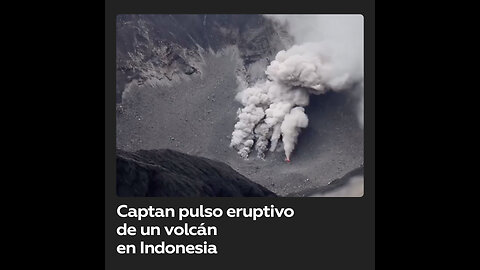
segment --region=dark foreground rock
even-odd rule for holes
[[[157,196],[174,197],[246,197],[276,196],[273,192],[243,176],[224,163],[201,157],[198,157],[167,149],[155,150],[141,150],[134,152],[129,152],[117,149],[117,195],[122,196],[142,196],[153,197]]]

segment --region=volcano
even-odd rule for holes
[[[134,161],[130,166],[158,166],[143,162],[137,155],[151,155],[141,151],[157,151],[167,149],[187,155],[220,161],[230,168],[228,174],[235,175],[230,169],[241,175],[233,178],[243,179],[240,190],[252,189],[252,194],[230,190],[220,194],[235,194],[243,196],[302,196],[308,192],[326,187],[331,182],[363,166],[364,158],[363,129],[359,126],[356,111],[358,98],[348,92],[329,92],[319,96],[312,95],[304,111],[311,119],[308,126],[302,130],[292,157],[296,162],[286,161],[280,141],[276,151],[266,153],[264,159],[253,155],[244,160],[229,146],[233,127],[237,121],[237,110],[243,106],[234,99],[240,90],[266,78],[265,69],[278,52],[293,46],[295,39],[284,26],[262,15],[225,15],[200,14],[196,15],[117,15],[117,106],[116,110],[117,134],[117,161],[124,165]],[[128,183],[127,178],[117,179],[118,192],[126,196],[169,196],[151,185],[158,185],[149,182],[141,185],[142,189],[135,191],[125,189]],[[195,183],[193,189],[179,196],[199,194],[205,183]],[[173,152],[161,152],[166,156],[174,156]],[[208,196],[219,195],[214,191],[208,191]],[[215,181],[221,188],[220,177]]]

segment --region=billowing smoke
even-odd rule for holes
[[[287,160],[289,160],[291,152],[292,152],[297,141],[297,138],[300,132],[300,128],[305,128],[308,124],[308,117],[304,112],[304,108],[300,107],[295,107],[284,117],[284,121],[282,122],[281,127],[282,139],[284,143],[284,148]]]
[[[238,110],[238,121],[235,125],[230,146],[235,148],[243,158],[247,158],[254,147],[259,158],[264,158],[267,150],[274,151],[281,139],[287,160],[289,160],[302,128],[307,128],[309,120],[303,108],[309,104],[309,94],[323,94],[329,91],[339,91],[355,88],[360,85],[363,93],[363,17],[359,15],[319,15],[317,16],[267,16],[283,23],[294,37],[297,44],[286,50],[279,51],[275,58],[266,69],[267,80],[258,82],[253,86],[245,89],[237,94],[236,98],[244,107]],[[363,97],[358,108],[362,115],[361,121],[363,127]]]

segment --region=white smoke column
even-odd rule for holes
[[[294,107],[290,112],[290,113],[285,116],[284,120],[281,125],[282,139],[284,146],[285,154],[288,161],[292,152],[297,141],[298,136],[300,132],[300,128],[304,128],[308,126],[308,117],[304,112],[304,108],[300,107]]]
[[[323,94],[328,90],[340,91],[347,88],[360,79],[359,74],[356,74],[343,65],[341,57],[332,44],[325,42],[323,43],[307,43],[300,45],[295,45],[286,51],[280,51],[275,58],[267,68],[266,73],[273,81],[283,84],[289,87],[297,87],[308,88],[311,94]]]
[[[232,134],[231,145],[236,147],[239,153],[243,158],[247,158],[254,143],[254,136],[253,131],[258,122],[264,118],[265,114],[262,104],[267,104],[268,100],[268,97],[264,89],[257,87],[251,87],[253,88],[248,88],[240,92],[236,97],[245,107],[237,112],[239,120],[235,125],[235,129]]]
[[[362,15],[350,14],[346,15],[264,15],[267,17],[286,26],[288,31],[294,38],[296,44],[304,44],[309,42],[318,43],[328,43],[328,47],[333,48],[331,56],[338,69],[342,69],[350,75],[352,81],[361,82],[361,89],[353,94],[358,98],[358,104],[356,109],[360,127],[363,129],[364,105],[363,87],[364,67],[364,21]]]
[[[330,90],[337,91],[348,89],[354,85],[363,81],[363,19],[362,15],[340,16],[332,16],[267,16],[283,23],[288,23],[289,30],[300,44],[292,46],[289,50],[278,52],[275,58],[266,69],[267,81],[262,81],[240,92],[235,98],[245,107],[238,112],[238,121],[233,132],[230,146],[235,148],[243,158],[247,158],[254,145],[260,159],[264,157],[270,143],[270,151],[274,151],[281,137],[283,143],[286,156],[289,159],[297,141],[301,128],[308,127],[308,119],[303,107],[309,104],[309,94],[323,94]],[[361,40],[351,40],[357,38]]]

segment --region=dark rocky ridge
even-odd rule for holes
[[[201,157],[198,157],[167,149],[157,150],[141,150],[134,152],[129,152],[117,149],[117,195],[122,196],[139,196],[144,197],[153,196],[178,197],[251,197],[276,196],[273,192],[243,176],[224,163]]]

